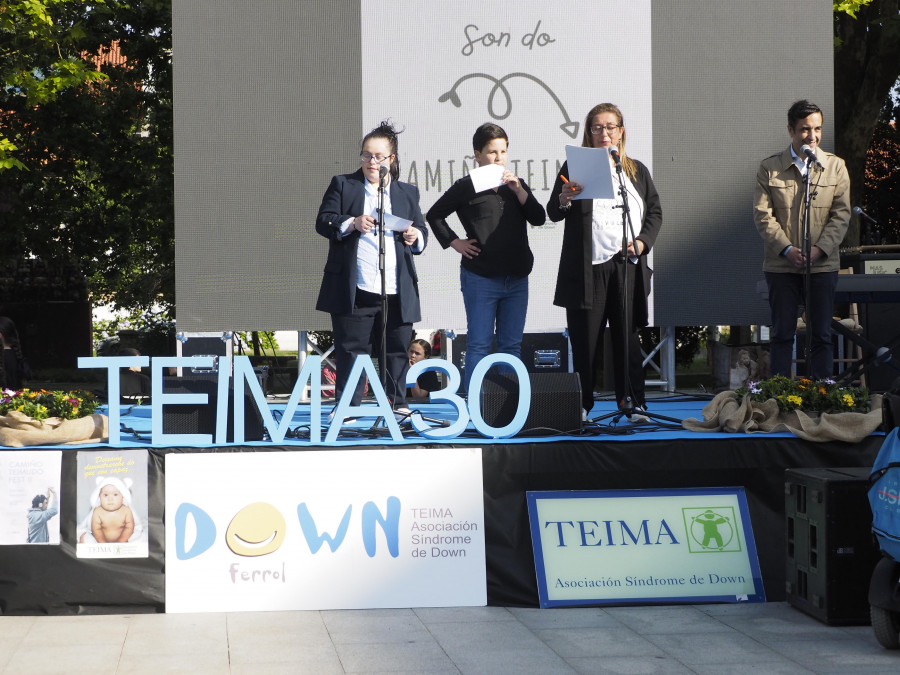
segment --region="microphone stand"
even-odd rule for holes
[[[629,233],[631,242],[636,241],[630,210],[625,176],[618,152],[610,153],[614,161],[619,183],[618,192],[623,203],[613,208],[622,208],[622,242],[620,254],[622,261],[622,269],[619,276],[620,282],[620,316],[624,355],[624,375],[623,382],[625,399],[622,407],[615,412],[602,415],[589,421],[593,423],[612,417],[614,424],[624,416],[629,418],[635,413],[630,367],[631,345],[630,340],[633,317],[633,303],[629,289],[629,267],[633,265],[629,259],[628,251]],[[639,414],[649,419],[672,423],[681,428],[681,420],[650,413],[645,410]],[[636,270],[640,265],[639,255],[633,264]]]
[[[810,191],[811,181],[811,173],[814,168],[814,163],[811,158],[806,158],[806,174],[804,180],[804,214],[801,227],[802,233],[802,250],[804,257],[804,302],[806,313],[805,350],[806,373],[809,378],[813,380],[812,359],[811,351],[812,347],[812,315],[810,298],[811,284],[811,258],[810,207],[811,195]]]
[[[381,320],[379,363],[379,371],[381,388],[386,394],[387,374],[387,356],[386,339],[388,304],[386,288],[386,242],[384,222],[384,205],[385,179],[388,173],[388,168],[382,165],[379,172],[379,179],[377,217],[379,261],[380,286]]]

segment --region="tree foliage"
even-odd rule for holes
[[[836,2],[834,6],[855,5],[835,13],[835,48],[834,71],[836,151],[846,161],[851,182],[851,198],[855,204],[866,202],[865,170],[867,158],[867,150],[871,144],[882,109],[900,75],[900,0],[873,0],[869,3]],[[859,225],[855,217],[845,239],[845,245],[854,246],[860,244]]]
[[[35,256],[49,261],[76,260],[89,277],[94,300],[114,302],[119,307],[148,307],[155,302],[174,306],[174,211],[170,0],[144,0],[134,4],[109,0],[103,4],[75,2],[44,2],[60,32],[67,27],[67,41],[54,44],[64,62],[88,57],[103,76],[61,82],[54,96],[24,95],[9,86],[12,80],[33,84],[23,73],[29,61],[37,74],[48,60],[46,40],[39,35],[17,37],[19,67],[3,71],[6,93],[0,92],[0,104],[8,138],[17,147],[16,158],[23,168],[0,173],[0,212],[5,226],[0,231],[0,250],[4,255]]]
[[[877,227],[865,226],[861,229],[864,234],[861,238],[861,244],[900,244],[900,103],[894,98],[889,98],[884,105],[881,116],[876,126],[872,142],[869,148],[865,173],[865,198],[863,202],[865,211],[879,223]]]
[[[83,36],[82,23],[68,17],[67,6],[84,6],[83,0],[1,0],[0,5],[0,81],[3,85],[0,94],[1,110],[10,110],[10,101],[17,99],[27,105],[39,105],[53,100],[59,92],[82,83],[103,78],[90,60],[86,60],[74,47]],[[26,169],[25,165],[15,157],[16,145],[0,133],[0,172],[9,169]]]

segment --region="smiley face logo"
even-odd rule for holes
[[[246,506],[235,515],[229,524],[226,533],[226,544],[231,551],[238,555],[247,557],[262,556],[273,552],[279,548],[285,537],[286,522],[283,516],[276,508],[269,504],[261,502],[257,502]]]

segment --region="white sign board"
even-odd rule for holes
[[[541,607],[613,603],[710,602],[765,601],[764,591],[743,487],[581,492],[529,492],[527,496]]]
[[[166,612],[204,612],[486,605],[486,585],[481,450],[476,448],[434,448],[421,449],[191,454],[166,454]]]

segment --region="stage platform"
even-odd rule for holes
[[[511,438],[489,439],[478,433],[471,422],[462,434],[448,442],[455,444],[517,444],[593,441],[620,441],[639,442],[650,441],[736,439],[734,434],[713,432],[701,433],[687,431],[681,425],[682,420],[690,418],[702,419],[702,409],[712,397],[682,394],[652,396],[648,394],[649,422],[632,423],[625,416],[617,414],[617,408],[611,397],[598,397],[587,422],[575,429],[541,428],[526,428]],[[432,442],[415,432],[407,422],[399,421],[404,440],[395,441],[376,416],[348,420],[343,423],[338,439],[331,442],[324,441],[329,424],[328,416],[335,405],[332,400],[323,400],[321,410],[322,442],[315,444],[327,447],[355,447],[376,444],[392,446],[415,445]],[[119,447],[154,447],[151,434],[151,408],[147,406],[123,406],[119,407],[122,430]],[[293,448],[309,446],[310,405],[300,405],[292,417],[287,437],[278,444]],[[451,405],[410,402],[410,410],[419,412],[434,425],[440,422],[453,423],[458,417]],[[286,400],[269,397],[269,408],[277,422],[281,423]],[[269,440],[246,441],[241,444],[250,447],[272,447]],[[790,432],[766,434],[766,438],[795,438]],[[227,447],[234,444],[221,444],[216,447]],[[210,420],[209,433],[213,429]]]
[[[565,433],[538,431],[508,439],[489,439],[467,432],[443,445],[475,445],[482,449],[488,605],[538,607],[537,586],[526,504],[527,490],[589,490],[743,486],[746,491],[768,601],[785,599],[785,563],[784,472],[790,468],[839,467],[871,467],[884,436],[878,432],[855,444],[839,442],[812,443],[786,433],[762,434],[693,433],[668,424],[629,424],[626,418],[606,417],[614,411],[612,401],[598,400],[591,416],[602,420]],[[75,556],[75,521],[71,518],[60,520],[61,546],[5,546],[0,557],[0,608],[4,614],[45,614],[154,612],[165,611],[164,456],[171,453],[330,452],[350,448],[404,448],[425,452],[440,445],[410,432],[398,443],[381,429],[371,430],[374,419],[365,419],[349,424],[334,443],[313,443],[302,436],[309,423],[309,406],[302,406],[291,422],[291,436],[278,444],[263,440],[238,444],[155,446],[150,440],[149,409],[122,407],[122,425],[138,433],[124,432],[118,447],[148,449],[149,559],[87,560]],[[699,416],[706,399],[689,396],[666,396],[650,400],[649,412],[677,420]],[[93,447],[66,445],[62,465],[62,485],[76,484],[76,453]],[[75,512],[75,491],[62,490],[61,513]],[[439,420],[451,410],[426,404],[418,406],[427,417]],[[277,411],[283,404],[273,401],[270,406]],[[96,445],[98,454],[110,448]],[[331,406],[324,405],[323,419]]]

